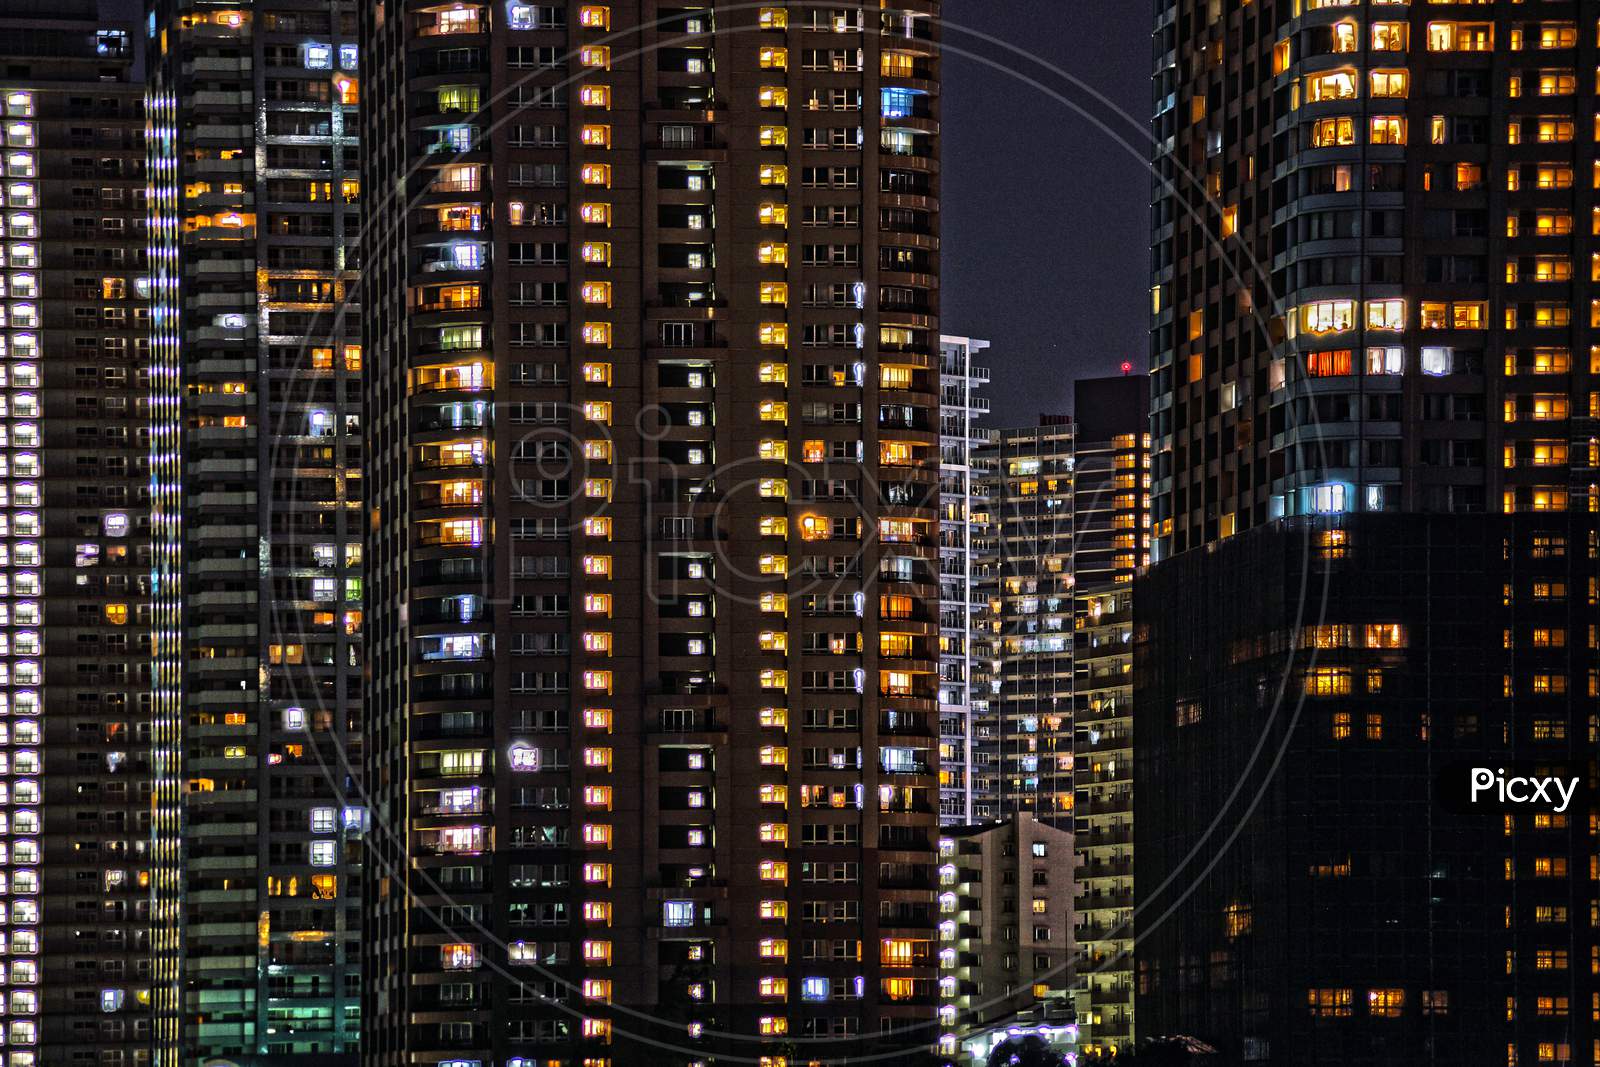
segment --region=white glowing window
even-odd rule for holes
[[[124,989],[102,989],[100,997],[101,1011],[109,1013],[119,1011],[124,1001]]]
[[[6,137],[8,145],[15,147],[32,147],[36,144],[35,130],[32,123],[24,122],[11,122],[6,125]]]
[[[535,772],[540,770],[541,764],[540,750],[532,746],[519,743],[511,746],[508,753],[509,762],[511,770],[521,772]]]
[[[339,49],[339,64],[342,69],[349,70],[358,70],[359,58],[359,47],[354,44],[340,44]]]
[[[309,863],[315,867],[331,867],[335,865],[336,859],[336,843],[331,841],[314,841],[309,843]]]
[[[283,710],[282,715],[283,729],[294,731],[304,730],[306,726],[306,715],[304,709],[300,707],[290,707]]]
[[[309,814],[309,822],[311,833],[333,833],[336,828],[335,809],[330,807],[317,807],[312,809]]]
[[[1308,511],[1321,514],[1341,513],[1348,510],[1348,486],[1338,483],[1333,483],[1306,488]]]
[[[331,69],[333,60],[333,49],[329,44],[321,43],[309,43],[303,46],[303,64],[308,69]]]

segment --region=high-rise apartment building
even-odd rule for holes
[[[1569,766],[1593,780],[1598,669],[1594,626],[1600,348],[1594,331],[1596,12],[1591,4],[1226,3],[1168,0],[1156,8],[1153,403],[1155,569],[1134,596],[1139,1032],[1191,1034],[1248,1063],[1595,1062],[1595,809],[1456,809],[1433,798],[1449,766]]]
[[[1080,982],[1078,1019],[1084,1049],[1105,1054],[1130,1047],[1134,1037],[1133,1018],[1133,636],[1132,586],[1136,571],[1150,561],[1148,378],[1129,376],[1078,380],[1074,383],[1074,626],[1073,755],[1076,941]]]
[[[940,818],[945,825],[968,825],[994,814],[979,797],[994,795],[997,746],[990,719],[989,688],[992,660],[985,617],[989,603],[992,542],[987,503],[988,484],[976,457],[990,442],[990,435],[980,424],[990,405],[980,390],[989,380],[989,369],[974,360],[990,347],[987,341],[945,335],[941,340],[940,417],[940,711]]]
[[[365,1061],[374,1066],[425,1063],[694,1064],[729,1054],[783,1063],[931,1046],[934,1039],[938,701],[938,3],[912,0],[888,9],[638,2],[525,4],[377,1],[361,5],[368,185],[381,191],[364,244],[363,303],[369,346],[385,355],[368,377],[369,781],[375,803],[368,900]]]
[[[4,223],[0,247],[0,831],[0,1003],[0,1062],[9,1067],[149,1064],[151,1052],[148,949],[149,713],[148,516],[144,393],[148,390],[142,92],[133,82],[128,27],[101,21],[94,2],[8,3],[0,14],[0,198]]]
[[[986,620],[992,652],[988,727],[994,734],[992,772],[979,780],[993,785],[975,801],[979,820],[1025,812],[1064,829],[1072,829],[1072,718],[1074,609],[1073,582],[1074,516],[1073,512],[1074,424],[1067,415],[1044,415],[1037,426],[995,431],[993,444],[978,455],[986,479],[992,540],[989,613]]]
[[[253,3],[157,0],[148,15],[149,145],[154,293],[152,470],[156,598],[154,909],[158,1063],[173,1065],[354,1052],[358,1039],[359,841],[365,822],[356,779],[361,757],[362,481],[359,313],[350,301],[358,211],[356,7],[350,0],[259,0]]]

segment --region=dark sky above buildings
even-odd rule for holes
[[[1142,369],[1146,360],[1148,316],[1148,136],[1151,6],[1147,0],[945,0],[943,330],[991,340],[993,424],[1032,424],[1039,412],[1068,410],[1074,377],[1116,374],[1125,360]],[[139,19],[143,0],[101,0],[107,14]],[[1052,72],[1035,59],[1059,68],[1068,76]]]
[[[1151,6],[1147,0],[945,0],[942,330],[993,341],[984,362],[992,368],[993,425],[1033,424],[1039,412],[1068,410],[1073,377],[1117,375],[1124,360],[1143,370],[1147,360],[1150,55]],[[1069,78],[1028,60],[1030,56],[1062,69]]]

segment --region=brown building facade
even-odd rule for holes
[[[778,5],[385,3],[363,7],[368,185],[381,192],[364,247],[367,339],[376,356],[368,383],[369,761],[375,828],[369,895],[366,1061],[375,1067],[450,1059],[546,1064],[703,1063],[720,1050],[774,1065],[934,1044],[938,617],[938,5],[917,0],[885,12]]]

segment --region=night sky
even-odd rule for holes
[[[944,6],[942,331],[988,339],[994,345],[983,361],[993,369],[993,425],[1032,424],[1041,411],[1068,410],[1073,377],[1117,374],[1124,359],[1144,367],[1148,344],[1148,136],[1151,5],[1141,0],[946,0]],[[1062,101],[1046,95],[1046,88],[1083,107],[1138,150],[1136,155]],[[1079,79],[1083,87],[1027,62],[1007,45],[1040,57]],[[1111,113],[1090,91],[1102,95],[1134,120]],[[1003,44],[979,40],[957,26],[998,38]],[[1006,71],[1025,73],[1045,86],[1028,85]]]
[[[992,340],[985,362],[993,369],[993,425],[1032,424],[1041,411],[1068,410],[1073,377],[1116,374],[1125,359],[1142,368],[1148,351],[1148,140],[1151,5],[1143,0],[945,0],[943,251],[943,331]],[[1045,89],[1085,108],[1138,150],[1136,155]],[[1044,59],[1082,81],[1083,87],[1025,61],[1007,45]],[[102,11],[138,19],[141,0],[102,0]],[[1133,120],[1117,115],[1092,95],[1098,92]],[[1006,72],[1023,72],[1044,85],[1028,85]],[[1000,42],[985,41],[955,27],[978,31]]]

